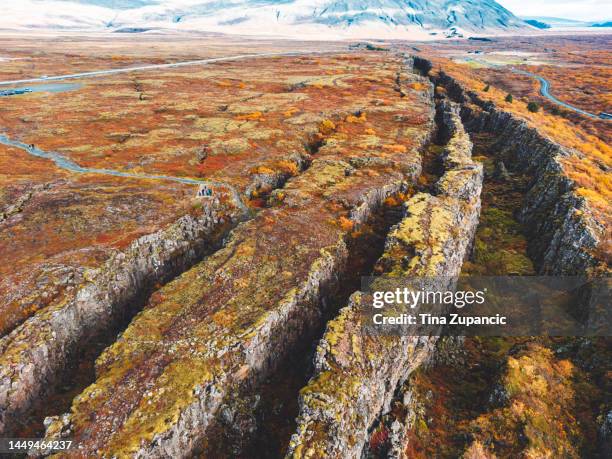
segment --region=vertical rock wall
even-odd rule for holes
[[[529,232],[528,236],[531,242],[529,249],[530,255],[537,265],[539,273],[554,275],[574,275],[590,273],[601,268],[606,264],[597,253],[599,247],[605,240],[605,228],[593,216],[585,199],[576,193],[576,185],[564,172],[561,159],[577,154],[565,148],[548,138],[516,116],[497,108],[491,103],[480,100],[477,95],[467,91],[448,75],[442,73],[436,82],[444,86],[453,99],[462,104],[461,115],[466,128],[470,132],[490,132],[498,137],[496,148],[500,157],[511,170],[519,171],[533,177],[526,193],[519,217]]]
[[[102,268],[84,273],[86,281],[72,298],[59,305],[37,314],[0,340],[0,404],[4,409],[0,410],[0,434],[9,434],[17,425],[16,420],[30,409],[35,400],[43,396],[48,388],[54,384],[66,365],[69,358],[88,337],[112,328],[131,305],[140,301],[139,297],[157,282],[162,282],[182,271],[213,248],[228,230],[244,216],[238,211],[217,202],[203,208],[201,216],[186,215],[165,229],[142,237],[135,241],[124,251],[117,253],[108,260]]]
[[[368,334],[363,326],[359,302],[363,292],[356,292],[336,319],[332,320],[318,346],[315,359],[315,374],[300,394],[300,408],[297,431],[292,437],[287,457],[298,458],[359,458],[368,439],[368,431],[379,415],[388,410],[396,389],[411,372],[432,355],[436,337],[400,336],[387,336]],[[461,124],[457,105],[443,103],[441,112],[445,130],[451,134],[444,155],[445,172],[436,185],[436,196],[420,192],[406,203],[406,216],[389,234],[384,253],[379,262],[386,275],[412,277],[436,276],[436,288],[445,289],[451,286],[453,277],[458,275],[477,225],[480,208],[480,195],[483,177],[482,166],[471,161],[471,143]]]

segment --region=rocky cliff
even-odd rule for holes
[[[215,199],[196,216],[186,215],[167,228],[135,240],[126,250],[115,254],[100,269],[85,271],[82,285],[64,301],[34,316],[0,340],[0,405],[4,407],[0,414],[0,433],[9,434],[16,426],[15,419],[26,412],[55,382],[72,355],[90,337],[103,332],[112,332],[113,327],[156,283],[165,281],[183,271],[195,261],[215,248],[230,228],[246,216],[242,210]]]
[[[271,194],[265,208],[253,218],[234,229],[225,246],[158,291],[115,343],[104,351],[96,363],[96,381],[74,400],[71,412],[48,423],[48,437],[53,438],[69,433],[81,443],[74,455],[153,457],[185,457],[191,455],[207,438],[209,426],[223,402],[237,392],[247,390],[275,369],[299,343],[319,327],[332,295],[345,275],[351,275],[347,262],[354,248],[353,239],[358,238],[386,199],[405,190],[420,174],[419,152],[430,136],[433,122],[432,87],[424,78],[407,73],[401,80],[402,92],[387,84],[380,88],[388,102],[334,121],[326,120],[319,127],[327,134],[306,170],[300,175],[289,180],[283,189]],[[365,117],[375,128],[362,135]]]
[[[529,233],[530,244],[529,251],[541,274],[566,275],[591,273],[606,268],[598,249],[605,240],[605,227],[593,217],[585,199],[576,193],[576,184],[564,173],[562,159],[576,154],[543,135],[536,129],[528,126],[527,122],[482,100],[476,94],[468,92],[449,76],[441,72],[435,81],[445,87],[453,98],[462,104],[461,116],[468,130],[476,132],[483,131],[494,133],[498,139],[496,146],[497,155],[511,169],[531,176],[531,182],[525,194],[523,205],[519,216]],[[428,71],[432,66],[421,61],[414,63]]]
[[[331,457],[336,458],[359,457],[368,439],[370,429],[378,416],[389,410],[396,389],[414,369],[431,357],[436,338],[413,336],[385,336],[367,332],[360,302],[362,293],[357,291],[337,318],[328,323],[326,332],[319,343],[315,359],[315,375],[300,393],[300,411],[297,430],[291,440],[288,457],[303,458]],[[406,203],[406,216],[390,233],[379,265],[386,276],[397,277],[436,277],[433,281],[440,290],[452,287],[452,278],[458,275],[478,222],[481,186],[483,177],[482,166],[471,161],[471,142],[461,124],[457,106],[443,102],[441,108],[442,130],[449,138],[443,152],[445,173],[436,184],[436,194],[418,193]],[[371,289],[376,290],[377,279]]]

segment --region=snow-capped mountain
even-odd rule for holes
[[[538,22],[551,28],[556,29],[571,29],[575,28],[584,29],[592,27],[612,27],[611,21],[603,18],[599,21],[583,21],[564,18],[548,17],[523,17],[522,19],[529,23],[534,22]]]
[[[442,32],[451,35],[463,33],[492,33],[508,32],[529,26],[493,0],[201,0],[21,0],[4,6],[0,21],[0,28],[51,28],[123,30],[140,30],[148,28],[163,28],[259,34],[296,35],[307,34],[418,37],[414,35],[429,35]]]

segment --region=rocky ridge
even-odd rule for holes
[[[288,181],[284,189],[270,193],[267,207],[253,218],[235,228],[225,246],[158,291],[117,341],[97,360],[97,381],[74,400],[71,413],[48,422],[48,438],[68,434],[80,439],[79,454],[96,454],[103,457],[127,455],[137,457],[181,457],[195,451],[206,436],[208,426],[223,400],[234,392],[265,377],[320,320],[329,294],[335,290],[346,268],[347,238],[356,237],[359,230],[388,197],[405,189],[420,174],[419,151],[429,138],[433,120],[432,91],[427,80],[407,73],[401,94],[392,87],[386,89],[393,98],[392,105],[372,107],[336,122],[324,121],[320,127],[329,133],[305,173]],[[339,124],[349,130],[360,128],[367,117],[382,137],[354,135],[336,132]],[[403,113],[420,114],[410,125]],[[374,142],[373,147],[363,152],[363,141]],[[304,221],[319,223],[304,227]]]
[[[533,179],[526,194],[519,217],[528,229],[531,242],[529,250],[541,274],[564,275],[594,273],[601,269],[606,272],[606,263],[598,252],[600,245],[605,242],[605,228],[593,216],[585,199],[576,193],[576,184],[564,174],[561,160],[577,153],[568,150],[543,135],[536,129],[528,126],[526,122],[515,116],[479,99],[477,95],[466,90],[442,71],[435,81],[445,87],[453,99],[462,104],[461,115],[468,130],[476,132],[483,131],[495,133],[498,137],[499,158],[512,169],[528,174]],[[422,59],[414,63],[428,72],[432,65]]]
[[[220,201],[196,216],[186,216],[166,230],[139,239],[99,270],[83,272],[87,284],[78,290],[75,298],[38,314],[0,341],[0,405],[10,407],[0,420],[7,429],[12,415],[23,413],[62,369],[63,361],[86,337],[106,325],[159,281],[164,282],[206,254],[211,256],[155,294],[124,334],[97,361],[97,381],[75,400],[71,413],[46,421],[49,438],[75,435],[86,440],[80,454],[156,457],[191,455],[207,437],[207,428],[230,393],[254,388],[321,320],[329,299],[346,272],[350,249],[347,239],[359,233],[386,199],[405,190],[420,174],[418,151],[426,144],[432,129],[432,89],[422,77],[399,72],[393,105],[368,108],[321,122],[318,129],[327,131],[326,139],[316,146],[316,155],[299,155],[292,160],[303,175],[257,173],[246,190],[247,197],[262,196],[266,207],[247,222],[243,211]],[[518,119],[466,93],[447,75],[435,80],[445,85],[457,103],[439,102],[440,137],[444,140],[444,174],[430,191],[416,194],[407,202],[405,219],[391,231],[377,269],[391,276],[456,275],[467,252],[478,218],[482,168],[470,159],[471,144],[459,117],[470,131],[495,131],[503,164],[530,174],[534,181],[526,194],[521,219],[535,229],[530,249],[542,272],[553,274],[591,273],[606,268],[596,252],[603,239],[601,226],[592,219],[584,201],[573,193],[574,185],[565,175],[558,159],[569,153]],[[291,457],[318,457],[321,451],[358,456],[372,438],[370,430],[389,409],[396,390],[415,368],[433,358],[435,339],[369,336],[362,331],[357,313],[361,292],[357,292],[328,327],[315,356],[315,376],[301,393],[299,426],[288,453]],[[363,124],[367,114],[384,134],[361,136],[337,132],[337,126]],[[394,454],[399,456],[412,417],[407,415],[405,424],[393,429]],[[423,118],[413,125],[404,114],[416,108]],[[403,398],[409,411],[417,409],[408,390]],[[304,221],[321,223],[322,228],[304,228]],[[364,143],[375,150],[362,154]]]
[[[523,221],[529,255],[540,273],[555,275],[609,276],[610,268],[599,247],[605,240],[604,228],[597,222],[584,200],[575,194],[575,184],[565,176],[561,163],[564,158],[576,153],[563,148],[530,127],[522,120],[487,103],[483,103],[475,94],[464,90],[455,80],[441,72],[433,81],[444,86],[448,94],[462,104],[461,115],[466,126],[475,137],[490,136],[493,140],[493,146],[487,145],[488,151],[494,153],[495,164],[509,164],[510,174],[531,177],[528,186],[522,191],[523,199],[517,203],[521,210],[514,215]],[[384,427],[370,438],[390,449],[386,457],[410,457],[425,446],[408,444],[407,433],[428,432],[431,413],[425,414],[423,404],[448,403],[449,389],[441,389],[442,395],[420,392],[408,380],[399,392],[393,412],[386,417]],[[567,348],[584,348],[586,356],[590,351],[604,360],[606,338],[567,340]],[[462,367],[461,342],[437,342],[436,356],[453,355],[449,368]],[[599,447],[603,452],[611,437],[606,433],[605,420],[610,411],[609,403],[603,402],[599,407],[599,416],[595,415],[599,428]],[[497,384],[487,405],[492,410],[481,418],[495,415],[511,403],[519,403],[514,399],[491,402],[505,396],[500,389],[502,383]],[[554,430],[551,425],[568,430],[578,428],[572,425],[573,420],[548,419],[540,426],[526,425],[532,437],[544,429]],[[490,448],[475,440],[465,452],[465,457],[492,457]],[[555,398],[555,403],[570,412],[574,404],[558,400],[559,395],[550,389],[544,392],[545,396]],[[584,377],[583,371],[590,372],[594,369],[574,354],[574,363],[583,366],[572,378]],[[509,357],[503,378],[509,378],[513,370],[523,372],[513,357]],[[494,427],[490,428],[496,436],[513,435],[512,429],[506,425]],[[560,437],[544,443],[548,447],[564,448],[562,433],[548,434]],[[425,75],[432,69],[428,61],[417,58],[414,63]],[[597,319],[599,312],[589,305],[580,313],[587,316],[589,321]],[[537,339],[533,340],[534,356],[551,355],[550,350],[538,348]],[[520,345],[510,351],[510,355],[530,354]],[[557,376],[556,384],[571,384],[569,378]],[[500,168],[496,167],[492,180],[509,180],[505,171],[506,178],[495,176]],[[520,448],[517,441],[506,445]],[[434,369],[434,377],[440,377],[439,370]],[[585,427],[592,420],[583,419]],[[550,371],[543,367],[537,373]],[[426,435],[436,435],[436,429]],[[422,424],[415,427],[415,419]],[[496,448],[496,454],[505,454]],[[441,428],[439,423],[431,429]],[[598,446],[589,445],[591,451]],[[570,368],[572,363],[564,361]],[[484,227],[490,231],[496,228]],[[436,413],[444,418],[445,414]]]
[[[325,76],[330,82],[319,85],[321,68],[304,64],[303,74],[270,87],[256,79],[254,84],[262,84],[268,91],[254,92],[232,87],[228,106],[216,106],[214,97],[199,102],[212,105],[210,114],[200,118],[198,125],[205,141],[199,146],[196,168],[207,167],[204,181],[213,186],[215,199],[193,198],[194,186],[186,186],[174,196],[155,194],[155,180],[145,183],[152,195],[143,196],[139,203],[162,202],[158,197],[163,196],[179,202],[171,216],[151,225],[143,225],[143,220],[128,209],[133,192],[139,199],[141,183],[107,192],[109,197],[127,197],[122,204],[126,211],[112,215],[117,233],[99,243],[96,237],[101,221],[91,218],[87,223],[94,237],[82,240],[84,231],[75,232],[74,245],[65,237],[56,261],[31,268],[32,274],[21,284],[9,286],[9,307],[3,302],[4,311],[20,311],[0,341],[0,429],[7,434],[31,423],[42,429],[42,417],[30,417],[33,412],[49,413],[49,409],[33,409],[34,404],[47,404],[50,396],[59,404],[69,403],[70,392],[59,402],[54,397],[59,386],[71,386],[71,374],[86,362],[87,374],[93,373],[93,361],[100,350],[90,343],[111,343],[153,291],[223,245],[228,231],[240,222],[255,216],[275,190],[308,169],[313,156],[336,122],[351,116],[351,124],[360,132],[353,161],[359,169],[358,151],[376,146],[383,148],[382,139],[369,133],[367,119],[353,115],[370,104],[378,103],[378,111],[393,110],[366,91],[356,90],[357,97],[339,99],[339,94],[351,86],[337,81],[349,77],[352,86],[370,87],[375,82],[388,88],[384,97],[397,95],[391,86],[397,70],[397,60],[371,54],[360,62],[368,67],[368,79],[351,76]],[[51,218],[61,227],[71,214],[64,209],[64,203],[77,199],[98,205],[99,190],[94,185],[73,184],[74,190],[56,196]],[[35,194],[20,213],[3,222],[4,233],[9,235],[17,219],[33,226],[42,205]],[[70,253],[88,251],[92,244],[95,249],[97,259],[75,259]],[[409,90],[405,101],[429,99],[424,91]],[[221,161],[215,149],[230,150],[236,145],[242,149]],[[120,225],[138,220],[137,231],[122,235]],[[95,215],[105,223],[109,212],[97,206]],[[70,389],[79,391],[91,376],[86,376]],[[352,57],[340,55],[333,58],[342,61]],[[388,148],[398,148],[390,137]],[[148,208],[150,218],[156,218],[152,208]],[[274,199],[280,202],[283,194],[275,194]],[[34,257],[41,248],[32,246]],[[177,214],[185,216],[172,224]],[[301,58],[293,62],[300,69]],[[77,212],[90,212],[88,207]],[[422,133],[415,127],[414,135]]]
[[[54,289],[60,292],[45,308],[24,322],[0,340],[0,403],[7,408],[0,415],[0,432],[8,433],[16,429],[15,416],[28,414],[35,401],[41,400],[52,388],[73,358],[77,349],[87,344],[93,337],[115,332],[116,326],[140,308],[153,289],[182,273],[199,260],[218,249],[231,229],[241,222],[253,217],[253,211],[245,206],[242,195],[231,185],[215,181],[216,198],[201,201],[201,208],[183,216],[162,230],[140,237],[123,250],[114,252],[100,268],[83,268],[59,267],[44,277],[50,279],[59,278],[55,284],[45,283],[42,296]],[[255,194],[264,195],[281,186],[293,175],[309,167],[310,154],[294,152],[284,156],[281,168],[260,167],[264,172],[251,174],[244,188],[245,197],[250,200]],[[41,291],[36,291],[28,301],[40,301]],[[308,125],[304,128],[308,132],[312,127]]]
[[[362,292],[356,292],[337,318],[328,324],[326,333],[319,343],[315,359],[315,375],[300,393],[300,410],[297,432],[292,438],[287,457],[303,458],[330,457],[359,457],[368,439],[369,430],[378,416],[388,410],[396,389],[414,369],[431,357],[436,338],[412,336],[384,336],[369,334],[365,331],[360,303]],[[445,289],[451,287],[453,277],[458,275],[478,222],[483,174],[481,166],[471,160],[471,143],[461,124],[457,106],[443,102],[440,108],[445,133],[450,137],[444,149],[444,174],[437,183],[435,195],[418,193],[406,203],[406,216],[389,234],[383,255],[379,261],[383,275],[395,277],[429,277],[438,276],[436,288]],[[371,289],[376,289],[377,279]]]
[[[7,434],[16,426],[10,420],[27,412],[35,400],[41,397],[62,371],[68,359],[90,336],[112,327],[132,304],[139,302],[139,297],[156,283],[161,282],[180,272],[204,254],[213,250],[230,228],[245,217],[239,209],[216,200],[209,206],[203,207],[201,214],[196,216],[186,215],[167,228],[135,240],[125,251],[117,253],[107,261],[103,267],[83,273],[84,281],[80,287],[59,304],[51,307],[34,316],[0,340],[0,403],[4,408],[0,415],[0,432]]]

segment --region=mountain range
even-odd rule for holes
[[[355,36],[359,35],[406,38],[438,35],[455,36],[465,34],[487,34],[506,33],[531,27],[493,0],[224,0],[23,0],[6,5],[0,20],[1,28],[35,28],[140,31],[155,29],[195,30],[249,34],[301,35],[307,34]]]
[[[557,29],[579,28],[600,27],[611,27],[612,25],[611,21],[605,20],[597,22],[576,20],[564,18],[550,17],[522,17],[522,19],[529,24],[537,28],[542,29],[554,28]]]

